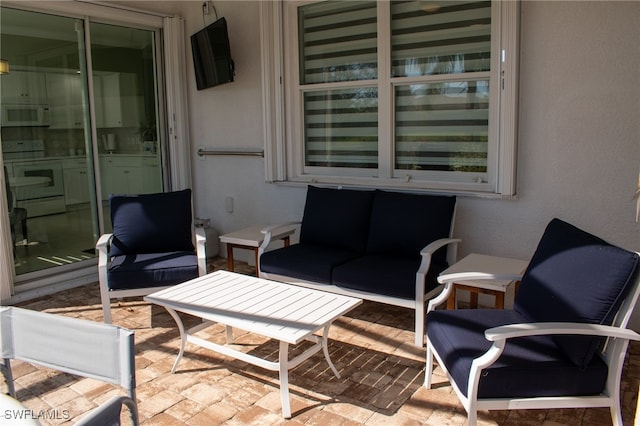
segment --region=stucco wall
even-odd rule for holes
[[[561,218],[626,248],[640,251],[640,225],[634,222],[633,197],[640,167],[640,87],[637,80],[640,72],[640,2],[551,2],[533,1],[522,3],[518,164],[518,197],[514,200],[503,200],[460,197],[456,234],[463,239],[459,255],[475,252],[525,258],[531,255],[546,224],[553,217]],[[236,65],[236,82],[227,85],[196,92],[190,53],[187,62],[189,85],[190,131],[193,145],[193,178],[197,216],[211,218],[213,226],[222,233],[257,223],[276,223],[301,219],[305,188],[265,183],[263,159],[240,157],[209,157],[202,159],[195,154],[196,146],[239,147],[262,147],[262,123],[259,9],[258,2],[229,2],[215,1],[217,12],[228,19],[232,51]],[[181,2],[180,7],[185,20],[187,36],[203,27],[200,2]],[[234,211],[230,213],[225,210],[225,197],[233,197]]]

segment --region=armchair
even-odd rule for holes
[[[640,335],[626,328],[640,292],[640,254],[621,249],[558,219],[554,219],[548,225],[520,284],[513,310],[434,310],[437,305],[446,301],[454,281],[471,276],[455,274],[438,277],[445,286],[443,292],[429,304],[427,318],[427,344],[425,386],[430,389],[434,358],[444,371],[467,413],[469,425],[477,425],[477,410],[552,408],[609,407],[614,425],[622,425],[620,398],[620,382],[625,354],[630,340],[640,340]],[[507,279],[515,278],[479,273],[470,278]]]
[[[206,237],[203,228],[194,228],[191,204],[191,190],[187,189],[181,191],[139,195],[114,195],[110,196],[111,219],[113,227],[113,233],[101,235],[96,246],[99,256],[99,280],[104,319],[105,323],[111,323],[111,299],[117,298],[143,296],[202,275],[206,274]]]
[[[11,367],[11,360],[15,359],[74,375],[90,378],[121,386],[126,390],[126,395],[115,395],[105,403],[97,407],[78,423],[85,425],[119,424],[122,404],[128,407],[133,425],[138,425],[138,417],[135,388],[134,332],[129,330],[112,325],[13,307],[0,307],[0,370],[4,376],[11,396],[17,398]]]

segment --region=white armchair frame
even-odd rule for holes
[[[111,300],[127,297],[132,297],[145,296],[154,292],[167,288],[168,286],[149,287],[136,289],[110,290],[108,286],[108,272],[110,264],[109,248],[113,237],[112,233],[102,234],[95,246],[98,252],[98,272],[101,298],[104,322],[110,324],[112,320],[111,311]],[[194,227],[193,232],[196,251],[198,262],[198,270],[199,276],[207,274],[206,257],[206,236],[204,228],[198,227]]]
[[[477,410],[495,410],[559,408],[609,407],[613,424],[623,426],[620,401],[620,385],[623,366],[628,345],[631,340],[640,341],[640,334],[626,328],[640,294],[640,273],[619,310],[612,325],[608,326],[580,323],[557,323],[559,322],[513,324],[492,328],[485,331],[485,338],[493,343],[489,350],[473,361],[466,396],[452,379],[440,357],[431,344],[427,335],[425,387],[431,389],[434,358],[444,371],[468,415],[468,426],[477,425]],[[570,396],[523,398],[478,398],[478,388],[483,369],[493,364],[502,354],[508,339],[519,337],[553,334],[589,335],[605,337],[607,340],[602,355],[605,362],[608,366],[608,375],[604,391],[600,395],[588,396]],[[438,281],[445,285],[441,294],[429,302],[427,313],[446,301],[453,288],[453,283],[462,280],[496,279],[501,280],[519,280],[522,276],[514,275],[501,275],[482,273],[458,273],[439,276]]]

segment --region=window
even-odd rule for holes
[[[482,1],[322,1],[318,2],[284,2],[283,45],[284,135],[281,142],[272,142],[269,152],[284,155],[273,162],[276,180],[488,194],[511,196],[515,193],[515,146],[518,3]],[[268,149],[270,143],[277,134],[267,134]],[[279,70],[271,68],[271,82]],[[276,113],[268,119],[278,119]]]

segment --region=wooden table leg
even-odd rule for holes
[[[259,250],[257,247],[252,250],[254,250],[255,258],[256,276],[259,276]]]
[[[495,295],[495,308],[498,309],[504,309],[505,299],[505,293],[501,292],[496,292]]]
[[[234,245],[230,243],[227,243],[227,263],[228,269],[230,272],[234,272],[234,268],[233,249]]]
[[[477,309],[478,307],[478,292],[477,292],[473,290],[469,290],[470,296],[470,308],[473,309]]]
[[[447,300],[447,309],[450,310],[456,309],[456,283],[451,286],[453,287],[451,292]]]

